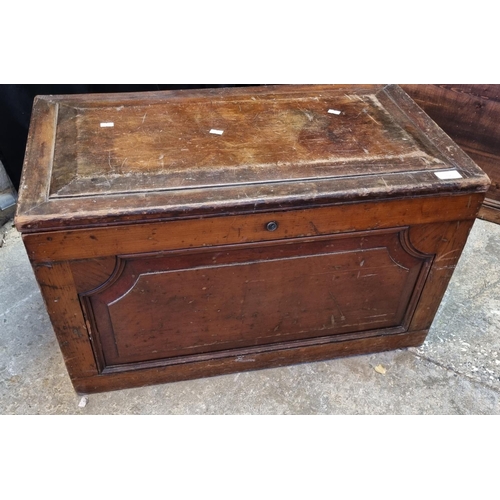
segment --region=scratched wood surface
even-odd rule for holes
[[[472,85],[460,84],[429,84],[427,85],[402,85],[403,88],[422,108],[489,176],[492,182],[486,197],[483,209],[480,215],[484,219],[500,223],[500,134],[499,130],[500,116],[500,85],[492,84],[476,84]]]
[[[469,196],[375,202],[284,213],[283,225],[299,223],[299,230],[287,239],[265,239],[265,231],[234,232],[234,238],[227,239],[225,217],[208,219],[209,226],[202,231],[203,220],[90,229],[56,233],[26,234],[25,238],[75,389],[81,392],[104,391],[247,370],[418,345],[423,342],[456,265],[484,196],[476,193]],[[263,222],[277,214],[255,215]],[[250,230],[261,224],[249,223]],[[251,216],[238,216],[239,222]]]
[[[280,97],[275,95],[249,96],[229,100],[215,97],[186,102],[155,101],[129,107],[115,106],[79,108],[59,105],[55,150],[50,195],[58,197],[123,193],[160,189],[174,190],[198,187],[205,189],[212,186],[345,176],[377,172],[391,173],[399,171],[443,168],[443,162],[427,152],[387,113],[374,94],[365,95],[351,92],[344,95],[329,91],[311,91],[306,97]],[[112,127],[101,127],[102,122],[114,123]]]
[[[199,91],[39,98],[34,108],[16,222],[21,231],[74,387],[79,392],[98,392],[420,345],[425,339],[488,188],[490,180],[398,86],[321,86],[285,86]],[[442,179],[436,174],[452,171],[451,178]]]
[[[472,189],[483,190],[486,178],[469,159],[462,154],[398,87],[394,86],[284,86],[116,95],[59,96],[41,97],[35,103],[19,202],[17,225],[24,232],[65,227],[77,227],[160,218],[202,215],[230,210],[249,211],[302,204],[306,201],[322,204],[362,198],[381,198]],[[434,173],[456,168],[462,177],[461,182],[443,182]]]
[[[232,248],[220,247],[161,256],[123,258],[118,264],[116,274],[95,291],[84,295],[87,315],[94,318],[106,367],[123,363],[142,362],[173,357],[338,334],[393,328],[395,333],[405,331],[415,306],[414,296],[419,294],[433,256],[416,254],[401,244],[405,241],[399,230],[383,230],[351,236],[317,238],[300,242],[263,244]]]

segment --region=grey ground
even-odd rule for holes
[[[75,394],[69,379],[51,326],[19,235],[10,222],[0,230],[0,414],[350,414],[500,414],[500,227],[478,219],[426,343],[420,348],[294,366],[94,395],[89,396],[86,406],[80,407],[81,398]],[[381,365],[386,369],[385,375],[374,370]]]

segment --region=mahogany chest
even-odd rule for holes
[[[128,94],[38,97],[34,104],[16,220],[38,281],[74,387],[80,394],[146,385],[420,345],[424,341],[490,183],[488,178],[398,86],[306,85]]]

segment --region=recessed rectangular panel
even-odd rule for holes
[[[172,190],[295,180],[410,171],[443,167],[443,162],[427,151],[389,114],[374,94],[312,89],[308,96],[261,95],[226,99],[214,96],[178,102],[169,100],[145,101],[126,106],[107,105],[75,107],[61,104],[59,109],[51,194],[58,197],[109,194],[134,191]],[[74,148],[68,146],[68,142],[76,144]]]
[[[376,235],[318,238],[292,244],[277,243],[228,249],[197,251],[190,254],[123,259],[112,280],[86,298],[88,312],[93,318],[106,366],[205,353],[353,332],[394,328],[404,329],[410,303],[428,259],[407,252],[398,233],[383,231]]]

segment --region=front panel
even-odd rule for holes
[[[371,330],[397,334],[406,331],[433,257],[418,253],[407,243],[407,228],[393,229],[253,244],[227,246],[118,257],[113,274],[100,286],[79,295],[94,339],[94,351],[101,370],[126,370],[152,362],[158,365],[164,360],[182,362],[183,357],[225,352],[246,348],[301,341],[350,333],[360,336]],[[76,278],[83,263],[74,263]]]

